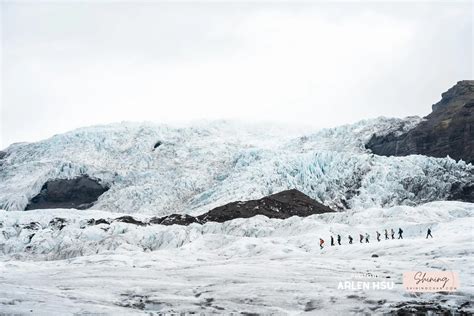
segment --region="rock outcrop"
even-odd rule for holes
[[[328,207],[312,199],[296,189],[292,189],[268,196],[258,200],[252,200],[244,202],[233,202],[213,209],[202,215],[198,216],[199,222],[206,222],[210,221],[217,222],[223,222],[237,218],[248,218],[257,215],[264,215],[270,218],[286,219],[292,216],[299,216],[304,217],[316,214],[320,214],[334,211]]]
[[[153,147],[153,149],[155,149],[161,146],[163,143],[162,141],[157,141]]]
[[[87,176],[82,176],[72,179],[57,179],[46,182],[43,186],[39,194],[31,199],[25,210],[42,209],[67,208],[82,209],[86,209],[91,207],[103,193],[107,191],[108,187],[101,185],[98,180],[92,179]]]
[[[296,189],[292,189],[268,196],[258,200],[243,201],[234,202],[215,208],[208,212],[196,217],[185,214],[173,214],[159,218],[155,216],[147,221],[139,221],[130,216],[124,216],[113,220],[97,219],[92,219],[87,222],[88,225],[107,224],[118,221],[142,226],[151,224],[170,225],[182,225],[186,226],[195,223],[203,224],[207,222],[223,222],[239,218],[249,218],[258,215],[263,215],[272,218],[285,219],[294,216],[306,217],[311,215],[334,212],[332,209],[312,199]]]
[[[459,82],[446,92],[442,94],[442,100],[432,106],[432,113],[425,117],[425,120],[420,123],[414,128],[400,135],[393,133],[386,135],[373,135],[366,145],[374,154],[388,156],[404,156],[414,154],[419,154],[436,157],[444,157],[449,156],[454,159],[474,163],[474,80],[464,80]]]
[[[150,219],[149,223],[151,224],[170,225],[182,225],[186,226],[191,224],[194,223],[201,223],[198,218],[195,217],[190,215],[184,214],[172,214],[167,216],[159,218],[153,217],[155,218]]]

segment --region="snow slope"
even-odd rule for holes
[[[36,195],[47,180],[58,178],[72,178],[79,175],[88,174],[111,186],[110,190],[101,196],[94,208],[112,212],[152,214],[160,216],[172,213],[190,213],[195,215],[232,201],[255,199],[287,189],[296,188],[313,198],[336,209],[361,209],[378,206],[413,205],[447,198],[453,185],[474,183],[474,167],[448,158],[438,159],[421,156],[397,157],[378,157],[367,152],[363,146],[373,133],[402,132],[414,127],[421,119],[412,117],[404,119],[378,118],[336,128],[312,132],[291,131],[275,126],[261,126],[222,121],[196,124],[181,128],[145,123],[124,123],[78,129],[37,143],[13,145],[6,149],[7,155],[0,163],[0,207],[9,211],[23,210],[30,199]],[[159,140],[163,144],[154,150],[154,146]]]
[[[0,310],[5,313],[26,313],[60,315],[99,313],[148,315],[154,312],[256,313],[293,314],[309,311],[317,315],[359,313],[379,314],[397,310],[406,304],[438,306],[453,311],[462,305],[465,312],[474,312],[469,303],[474,293],[472,279],[473,259],[472,235],[474,207],[472,203],[450,202],[434,202],[414,207],[400,206],[318,215],[305,218],[294,217],[286,220],[269,219],[261,216],[220,223],[193,224],[189,226],[136,226],[132,224],[118,223],[84,226],[85,219],[119,215],[99,211],[47,210],[0,212],[1,231],[0,282]],[[461,288],[454,293],[410,294],[402,288],[402,272],[447,267],[458,272],[461,278]],[[367,272],[378,276],[368,281],[394,282],[392,289],[338,289],[339,282],[362,280],[356,277]],[[375,230],[403,227],[405,240],[374,241]],[[319,237],[326,239],[338,233],[343,236],[343,245],[320,250],[318,244]],[[355,237],[364,231],[372,234],[371,243],[348,245],[346,239],[348,233]],[[55,217],[61,217],[69,221],[62,230],[52,228],[48,223]],[[432,227],[434,238],[428,240],[424,238],[427,227]],[[34,230],[31,222],[37,222]]]

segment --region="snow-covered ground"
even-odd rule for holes
[[[98,211],[42,210],[23,212],[0,212],[0,252],[0,313],[14,313],[59,315],[100,313],[111,314],[149,314],[155,312],[256,313],[297,314],[306,310],[315,314],[380,313],[389,312],[410,303],[420,306],[424,303],[453,310],[464,304],[466,312],[473,312],[472,306],[466,305],[474,295],[473,272],[473,203],[433,202],[414,207],[400,206],[318,215],[305,218],[294,217],[286,220],[269,219],[263,216],[220,223],[195,224],[188,226],[139,226],[123,223],[86,225],[87,219],[114,217],[121,215]],[[402,288],[402,272],[407,271],[444,267],[459,272],[461,279],[460,290],[450,294],[410,294]],[[393,283],[393,290],[338,289],[339,282],[360,280]],[[375,230],[404,228],[404,239],[375,241]],[[321,236],[328,243],[330,234],[342,234],[343,246],[319,248],[318,241]],[[368,231],[372,238],[369,244],[359,244],[357,235]],[[65,218],[64,229],[49,223],[53,218]],[[425,236],[427,227],[432,227],[434,238],[426,240]],[[347,245],[347,234],[355,236],[355,244]],[[374,274],[378,278],[358,279],[364,273]],[[147,215],[135,215],[145,221]]]
[[[15,144],[6,149],[7,155],[0,162],[0,207],[9,211],[24,210],[29,200],[37,194],[46,181],[57,178],[71,178],[85,174],[99,179],[112,187],[100,197],[95,208],[113,212],[150,214],[161,216],[176,213],[199,214],[232,201],[255,199],[284,190],[295,188],[323,203],[336,209],[364,209],[375,206],[414,205],[447,198],[454,187],[474,182],[474,167],[448,158],[433,158],[417,155],[406,157],[381,157],[370,154],[363,146],[373,134],[407,131],[421,121],[418,117],[402,119],[377,118],[335,128],[313,131],[292,130],[272,125],[251,125],[224,121],[202,123],[180,128],[148,123],[125,123],[83,128],[32,144]],[[158,148],[152,149],[158,141],[162,143]]]
[[[282,129],[277,126],[248,125],[229,122],[207,122],[179,128],[148,123],[124,123],[78,129],[37,143],[10,145],[0,163],[0,226],[0,314],[84,315],[94,313],[115,314],[144,314],[182,312],[296,314],[306,311],[322,315],[356,313],[380,314],[398,310],[411,303],[421,311],[426,308],[474,312],[470,303],[473,293],[473,203],[445,201],[454,189],[474,183],[474,166],[461,161],[416,155],[405,157],[382,157],[370,154],[363,146],[373,134],[400,133],[416,126],[420,119],[413,117],[404,119],[380,118],[320,131]],[[145,222],[151,217],[177,213],[198,214],[232,201],[254,199],[284,190],[294,188],[342,212],[283,220],[271,219],[262,216],[219,223],[193,224],[189,226],[136,225],[118,222],[89,225],[87,220],[115,218],[128,214]],[[110,186],[91,210],[82,211],[66,209],[23,211],[29,200],[37,194],[46,181],[57,178],[71,178],[86,174]],[[420,267],[459,271],[462,286],[455,293],[411,294],[402,288],[402,273]],[[340,289],[340,282],[367,280],[367,273],[378,276],[368,280],[394,286],[384,290]],[[405,239],[375,241],[376,230],[404,228]],[[319,249],[319,238],[324,238],[327,246],[331,235],[343,235],[343,245]],[[369,244],[358,244],[358,234],[367,232],[372,236]],[[434,239],[424,239],[428,226],[433,230]],[[355,245],[346,244],[349,233],[355,238]]]

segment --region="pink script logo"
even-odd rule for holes
[[[403,284],[406,290],[410,292],[453,292],[458,290],[460,284],[459,279],[458,273],[453,271],[411,271],[403,273]]]

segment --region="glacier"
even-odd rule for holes
[[[442,313],[473,313],[471,302],[474,289],[469,277],[472,273],[474,253],[472,246],[472,234],[474,207],[473,203],[442,201],[413,206],[399,206],[314,215],[306,218],[270,219],[262,216],[219,223],[193,224],[189,226],[138,226],[126,223],[101,224],[93,226],[83,225],[86,218],[102,218],[119,214],[92,210],[43,210],[0,212],[0,242],[0,313],[65,315],[96,314],[154,315],[186,312],[212,314],[249,313],[291,315],[309,312],[313,315],[373,314],[378,315],[400,312],[406,306],[424,314],[428,311]],[[458,272],[461,277],[460,290],[450,293],[408,293],[402,285],[402,273],[418,269],[446,269]],[[392,284],[390,289],[339,289],[339,283],[360,281]],[[375,231],[404,227],[404,240],[374,240]],[[318,239],[338,234],[343,236],[342,246],[319,248]],[[347,234],[371,233],[371,243],[348,245]],[[65,220],[63,229],[51,221],[59,217]],[[428,226],[432,229],[434,239],[424,239]],[[145,221],[146,215],[137,213],[137,217]],[[369,274],[376,277],[358,277]]]
[[[184,313],[229,314],[233,313],[294,315],[306,312],[313,315],[394,314],[414,310],[420,313],[474,313],[471,301],[474,294],[472,278],[474,252],[472,245],[474,203],[451,201],[453,190],[474,184],[474,167],[462,161],[416,155],[401,157],[383,157],[371,154],[364,145],[373,134],[402,133],[414,128],[422,119],[415,117],[396,119],[382,117],[334,128],[318,130],[224,121],[201,122],[179,127],[145,123],[120,123],[79,129],[38,142],[12,144],[0,160],[0,314],[80,315],[97,314],[155,315]],[[139,225],[117,222],[90,224],[90,220],[111,219],[127,214],[145,223],[152,217],[176,213],[198,215],[228,202],[260,198],[266,195],[294,188],[339,211],[301,218],[296,216],[283,220],[260,216],[185,226]],[[40,191],[45,182],[54,179],[70,179],[87,174],[110,187],[90,210],[46,209],[24,211],[28,201]],[[458,272],[461,277],[460,289],[450,293],[410,293],[403,288],[402,273],[416,269],[446,269]],[[340,282],[373,281],[359,276],[376,275],[375,281],[392,285],[389,289],[339,289]],[[403,240],[375,240],[376,231],[401,227],[405,231]],[[371,234],[371,243],[348,245],[347,237],[365,233]],[[328,246],[330,237],[339,234],[344,238],[341,246]],[[428,228],[432,228],[434,239],[424,239]],[[319,249],[319,238],[326,239],[326,247]]]
[[[6,155],[0,162],[0,208],[9,211],[23,211],[29,200],[37,194],[46,181],[58,178],[67,179],[86,174],[111,187],[99,199],[93,209],[131,214],[147,214],[161,216],[176,213],[197,215],[210,209],[233,201],[255,199],[283,190],[295,188],[320,202],[338,210],[354,209],[359,210],[376,206],[415,205],[449,198],[454,187],[462,187],[474,183],[474,167],[462,161],[457,162],[449,158],[433,158],[417,155],[402,157],[381,157],[372,154],[363,146],[373,134],[403,133],[417,125],[422,119],[415,117],[396,119],[382,117],[334,128],[313,131],[306,129],[289,129],[273,125],[246,124],[230,121],[200,122],[181,127],[144,123],[131,123],[127,122],[78,129],[40,142],[13,144],[5,150]],[[154,149],[157,142],[162,144]]]

